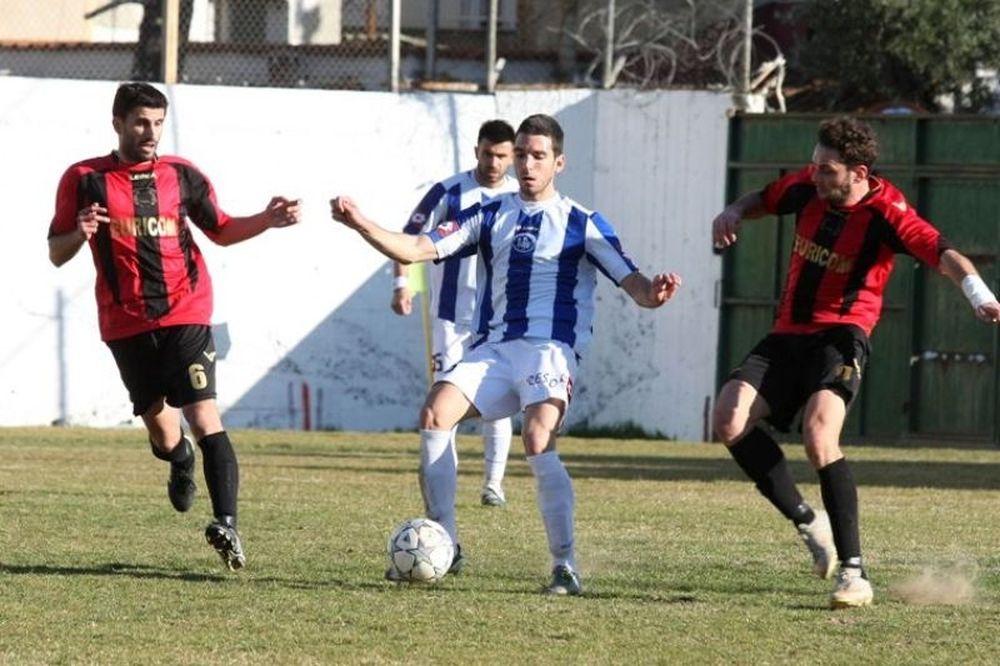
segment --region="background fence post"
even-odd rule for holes
[[[173,84],[177,82],[178,75],[179,49],[180,42],[179,35],[179,21],[180,0],[164,0],[162,22],[163,27],[162,36],[163,41],[162,60],[162,79],[165,84]]]
[[[614,54],[615,28],[615,0],[608,0],[608,5],[607,9],[608,13],[606,32],[607,30],[603,65],[602,86],[603,89],[609,89],[613,87],[614,83],[614,66],[615,58]]]
[[[391,92],[399,92],[400,67],[401,13],[400,0],[391,0],[390,5],[390,46],[389,69],[389,86]]]
[[[498,75],[496,50],[497,48],[498,0],[490,0],[487,30],[486,67],[486,88],[487,92],[491,93],[495,92]]]
[[[437,28],[439,20],[439,4],[438,0],[429,0],[428,5],[426,36],[424,80],[434,80],[436,77],[436,59],[437,37]]]

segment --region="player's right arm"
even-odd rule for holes
[[[748,193],[727,206],[713,221],[712,233],[714,247],[721,249],[735,244],[742,220],[759,218],[769,214],[785,215],[800,211],[815,195],[815,186],[812,181],[812,166],[807,166],[799,171],[788,173],[765,186],[762,190]]]
[[[57,267],[63,265],[75,256],[83,245],[97,232],[99,224],[111,222],[106,209],[95,203],[78,211],[75,228],[65,233],[50,236],[48,240],[50,261]]]
[[[340,196],[331,200],[331,215],[333,219],[356,231],[367,242],[382,254],[403,264],[432,260],[439,257],[434,244],[426,234],[414,235],[389,231],[363,215],[358,207],[349,197]]]
[[[733,245],[736,241],[740,225],[743,219],[752,219],[764,215],[763,199],[760,192],[752,192],[744,195],[724,208],[722,212],[717,215],[713,221],[712,231],[714,247],[723,248]]]
[[[80,176],[77,168],[71,167],[62,176],[57,190],[55,214],[50,224],[48,237],[49,259],[57,268],[72,259],[97,231],[100,224],[110,222],[107,209],[94,202],[81,208],[78,194]]]

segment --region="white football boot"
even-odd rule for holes
[[[838,609],[862,607],[870,605],[873,600],[873,588],[863,569],[856,567],[843,567],[838,574],[830,599],[831,609]]]
[[[816,575],[823,579],[827,579],[832,576],[838,563],[838,559],[833,539],[832,531],[828,514],[824,511],[816,511],[814,520],[808,524],[801,524],[796,526],[800,536],[812,555],[813,563],[813,569]]]

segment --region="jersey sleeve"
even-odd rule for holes
[[[208,235],[213,238],[222,227],[229,223],[230,217],[219,207],[214,189],[210,181],[202,172],[192,165],[188,164],[181,164],[179,168],[179,177],[182,183],[184,212],[191,221]]]
[[[57,189],[54,215],[49,227],[48,236],[50,238],[68,233],[76,229],[76,216],[80,207],[79,197],[80,173],[78,167],[71,167],[62,175]]]
[[[891,202],[887,209],[889,226],[895,236],[890,244],[895,251],[910,255],[934,268],[940,264],[940,256],[943,251],[952,247],[950,243],[937,228],[924,219],[901,197]]]
[[[614,229],[600,214],[595,212],[590,215],[587,221],[585,229],[585,249],[588,260],[599,270],[617,285],[627,276],[638,270],[634,263],[624,252]]]
[[[808,166],[798,171],[787,174],[765,186],[761,193],[762,204],[765,211],[770,214],[783,215],[794,213],[802,210],[815,193],[815,187],[812,182],[812,167]]]
[[[404,234],[416,235],[436,225],[439,221],[435,212],[444,198],[447,189],[440,182],[431,187],[411,213],[403,229]]]
[[[458,214],[457,220],[446,220],[437,225],[427,234],[433,243],[437,251],[439,260],[454,255],[468,256],[476,251],[483,220],[483,210],[481,204],[476,204]]]

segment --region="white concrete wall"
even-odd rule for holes
[[[276,192],[304,199],[304,222],[230,248],[217,247],[196,232],[216,284],[216,324],[225,326],[233,345],[218,367],[219,398],[228,426],[303,427],[303,387],[310,393],[312,427],[372,430],[412,429],[426,388],[420,320],[396,318],[389,310],[390,283],[388,263],[353,234],[329,221],[328,198],[341,192],[353,195],[371,217],[397,228],[430,183],[472,165],[475,134],[482,120],[502,116],[516,125],[529,112],[553,113],[565,127],[568,168],[559,181],[560,190],[602,213],[615,224],[627,250],[645,272],[676,269],[685,279],[678,299],[659,311],[640,311],[611,285],[602,285],[595,339],[584,362],[569,420],[603,425],[632,421],[651,431],[688,439],[702,438],[704,404],[714,386],[718,312],[712,299],[720,268],[710,249],[709,222],[723,203],[727,96],[708,93],[633,93],[566,90],[488,95],[370,93],[177,86],[167,91],[172,103],[160,151],[188,157],[212,178],[223,207],[232,214],[256,213]],[[0,77],[0,190],[6,205],[6,239],[0,259],[0,425],[43,424],[59,420],[94,426],[130,422],[130,406],[111,357],[98,336],[93,292],[94,270],[86,251],[58,270],[47,261],[46,235],[59,176],[71,162],[109,151],[115,143],[109,112],[116,83]],[[62,317],[56,316],[59,293],[65,301]]]

